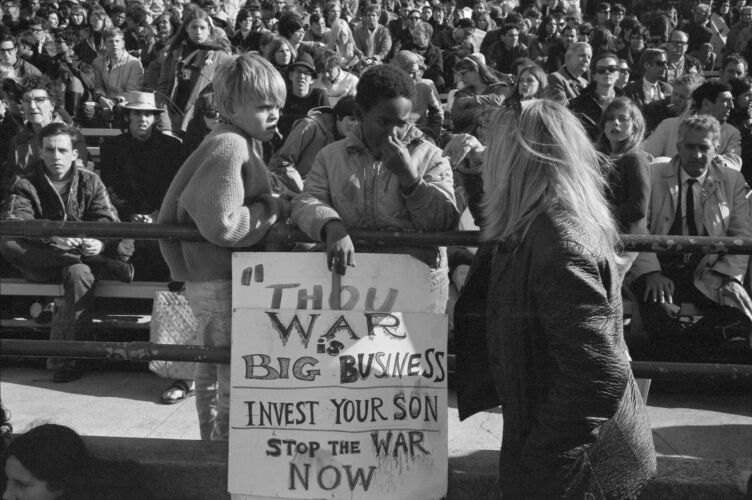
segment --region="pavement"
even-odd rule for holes
[[[37,367],[3,365],[0,369],[0,392],[3,404],[10,411],[14,432],[20,433],[40,423],[53,422],[69,426],[84,436],[92,449],[100,456],[131,459],[149,466],[152,485],[152,491],[170,492],[159,498],[203,499],[228,498],[225,492],[227,447],[223,443],[200,443],[193,398],[174,405],[159,405],[158,398],[169,383],[146,371],[99,369],[87,373],[81,380],[65,384],[55,384],[50,381],[50,373]],[[748,389],[692,394],[655,391],[655,384],[647,400],[659,466],[658,477],[646,490],[640,499],[742,499],[752,470],[752,392]],[[449,390],[449,499],[477,499],[498,498],[495,487],[498,453],[501,441],[502,415],[499,410],[478,414],[463,422],[458,421],[455,393]]]

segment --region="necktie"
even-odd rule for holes
[[[685,209],[687,225],[688,235],[698,235],[695,218],[694,195],[693,185],[698,181],[695,179],[688,179],[687,182],[686,205],[686,209]]]

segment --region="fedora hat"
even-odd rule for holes
[[[156,107],[155,98],[154,93],[135,91],[130,91],[127,95],[126,100],[122,105],[123,108],[129,110],[137,110],[146,111],[161,112],[165,110]]]
[[[314,65],[313,60],[310,54],[304,52],[299,55],[290,67],[290,73],[297,67],[306,68],[312,74],[313,78],[317,78],[317,72]]]

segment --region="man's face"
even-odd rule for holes
[[[597,14],[597,19],[599,24],[604,24],[609,21],[610,17],[611,11],[610,9],[603,9],[605,10],[598,11]]]
[[[710,15],[710,6],[706,4],[699,4],[694,8],[693,14],[694,22],[700,25],[706,24],[709,19]]]
[[[5,3],[3,6],[3,10],[9,17],[13,21],[17,21],[20,16],[20,9],[16,4],[12,3]]]
[[[742,10],[741,15],[741,21],[742,21],[744,25],[748,26],[752,25],[752,8],[746,7]]]
[[[724,68],[721,77],[721,81],[727,82],[733,78],[743,79],[746,74],[746,69],[744,65],[740,62],[731,62]]]
[[[567,68],[572,72],[576,74],[582,74],[588,69],[592,56],[592,50],[587,47],[580,47],[568,56],[565,60]]]
[[[378,23],[379,14],[375,11],[371,11],[367,13],[365,20],[366,20],[366,24],[369,29],[374,29],[377,27]]]
[[[617,25],[624,19],[624,13],[619,10],[612,10],[610,17],[611,22]]]
[[[688,38],[686,34],[680,33],[673,33],[670,40],[667,43],[667,53],[672,59],[676,61],[683,57],[687,49],[688,42]]]
[[[502,36],[502,40],[505,45],[507,49],[511,49],[515,47],[519,44],[519,30],[515,28],[509,30]]]
[[[134,110],[129,111],[129,130],[132,136],[138,139],[146,140],[151,136],[156,117],[154,111]]]
[[[413,42],[417,48],[424,48],[428,46],[429,42],[428,34],[423,30],[418,30],[414,32],[413,31],[412,36]]]
[[[644,75],[646,80],[653,83],[660,79],[664,79],[667,74],[667,59],[665,55],[662,54],[652,61],[646,64],[644,70]]]
[[[42,141],[42,146],[41,157],[48,175],[52,181],[60,181],[64,180],[78,156],[78,152],[72,145],[71,137],[66,134],[45,137]]]
[[[670,106],[673,108],[677,115],[682,113],[690,106],[691,91],[684,85],[675,85],[670,97]]]
[[[625,61],[620,61],[618,67],[619,65],[619,73],[616,84],[616,87],[620,88],[624,88],[628,84],[630,75],[629,66]]]
[[[566,28],[562,33],[561,38],[563,45],[565,49],[567,48],[577,41],[577,30],[573,28]]]
[[[298,97],[304,97],[309,96],[313,79],[311,72],[307,68],[295,67],[292,72],[290,77],[292,82],[292,93]]]
[[[707,99],[703,101],[703,105],[701,108],[701,112],[712,116],[722,123],[726,122],[734,106],[734,100],[731,92],[726,91],[719,94],[714,102],[711,102]]]
[[[707,171],[711,164],[716,154],[716,147],[713,140],[713,136],[711,132],[697,129],[689,129],[684,138],[677,143],[677,149],[681,165],[687,174],[693,177],[699,177]]]
[[[13,41],[3,41],[0,45],[0,61],[8,64],[15,65],[17,61],[17,50]]]
[[[425,22],[429,22],[432,18],[433,12],[431,8],[427,6],[422,9],[422,18]]]
[[[421,17],[418,11],[412,11],[409,15],[408,20],[408,24],[409,28],[411,31],[415,29],[421,22]]]

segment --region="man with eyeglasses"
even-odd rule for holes
[[[2,20],[2,24],[5,25],[12,34],[17,35],[22,31],[24,26],[20,16],[20,3],[15,0],[7,0],[2,3],[2,9],[3,15]]]
[[[689,40],[688,34],[680,30],[673,30],[669,36],[666,52],[668,65],[667,68],[667,79],[670,81],[678,78],[687,73],[703,73],[700,61],[686,53],[687,51]]]
[[[698,3],[694,8],[693,13],[693,17],[687,29],[688,38],[688,52],[693,53],[699,51],[703,44],[711,42],[713,35],[713,31],[710,24],[711,8],[710,4],[706,3]]]
[[[22,58],[18,56],[17,45],[16,39],[10,35],[0,36],[0,62],[12,65],[16,73],[16,77],[20,79],[29,76],[41,76],[42,72],[36,67]]]
[[[619,59],[614,53],[602,52],[593,59],[593,75],[591,84],[587,87],[575,98],[570,101],[570,109],[580,120],[592,142],[597,141],[601,131],[599,125],[603,110],[614,98],[623,96],[624,92],[615,86],[619,73]]]
[[[597,25],[602,27],[609,28],[611,13],[611,5],[604,2],[597,5],[596,19]]]
[[[640,59],[640,65],[642,69],[643,75],[642,79],[631,82],[624,89],[625,95],[633,100],[642,109],[649,103],[662,100],[669,96],[673,90],[671,86],[664,81],[667,74],[667,59],[664,49],[659,49],[649,48],[644,51]]]

